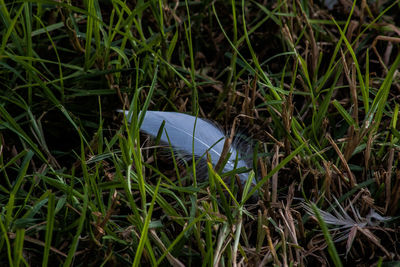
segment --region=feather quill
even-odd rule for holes
[[[204,157],[208,151],[213,165],[215,166],[219,160],[225,143],[226,137],[222,130],[217,127],[212,123],[206,120],[189,115],[175,112],[150,111],[148,110],[140,127],[141,131],[153,137],[156,137],[164,120],[165,123],[160,141],[166,144],[170,144],[174,150],[184,156],[191,156],[193,152],[197,158]],[[241,154],[235,147],[230,147],[230,156],[224,168],[224,172],[232,171],[235,167],[235,162],[237,168],[242,168],[251,169],[246,162],[240,158]],[[240,173],[239,177],[242,184],[246,183],[248,176],[246,173]],[[254,178],[252,184],[255,186],[256,182]],[[128,116],[129,111],[125,111],[125,115]],[[127,120],[131,123],[131,117]],[[236,163],[236,157],[238,159]]]

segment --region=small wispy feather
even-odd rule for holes
[[[163,122],[165,122],[160,141],[165,144],[170,144],[176,153],[182,158],[191,158],[193,154],[197,158],[201,158],[205,159],[207,152],[210,156],[214,168],[221,156],[226,138],[227,138],[223,131],[214,124],[205,119],[197,118],[193,116],[181,113],[173,112],[151,111],[147,110],[140,128],[142,132],[155,138],[157,135]],[[236,168],[243,168],[250,169],[248,163],[242,158],[242,154],[235,146],[231,146],[230,151],[230,156],[224,168],[224,172],[232,171]],[[245,184],[249,176],[245,173],[239,173],[239,177],[242,184]],[[125,111],[125,115],[128,116],[129,111]],[[253,179],[252,184],[255,185],[256,181]],[[127,120],[131,123],[131,117]]]
[[[372,208],[365,218],[362,217],[357,209],[350,202],[350,206],[353,216],[346,212],[337,199],[335,198],[336,207],[332,206],[332,212],[328,212],[318,208],[317,209],[325,223],[333,228],[330,229],[331,232],[336,231],[334,241],[339,242],[347,240],[346,249],[346,255],[349,253],[357,232],[361,232],[366,236],[374,243],[379,246],[382,250],[386,251],[381,245],[378,238],[367,228],[379,226],[379,224],[389,221],[392,217],[384,217],[380,215]],[[315,217],[316,216],[312,208],[309,204],[304,202],[302,205],[306,212],[310,215]]]

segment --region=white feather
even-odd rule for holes
[[[187,156],[194,154],[197,158],[204,157],[208,151],[213,165],[216,165],[220,158],[226,138],[225,134],[217,127],[212,123],[206,120],[189,115],[181,113],[173,112],[150,111],[148,110],[140,127],[141,131],[153,137],[156,137],[164,120],[165,122],[163,132],[161,136],[161,142],[171,145],[176,152],[183,153]],[[245,167],[246,169],[250,168],[244,160],[240,159],[240,154],[235,148],[231,147],[230,150],[231,155],[226,164],[224,169],[225,173],[234,169],[237,156],[239,158],[236,165],[237,168]],[[243,185],[247,180],[247,173],[238,174]],[[128,111],[125,111],[125,115],[128,116]],[[251,182],[255,185],[255,179]],[[129,122],[132,120],[128,118]]]

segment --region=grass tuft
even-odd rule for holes
[[[399,263],[399,212],[400,208],[399,139],[400,44],[399,27],[400,1],[254,1],[154,1],[75,1],[0,1],[0,212],[0,266],[11,266],[117,266],[216,266],[298,266],[331,265],[391,266]],[[222,172],[230,151],[227,145],[217,166],[195,158],[182,158],[172,148],[160,149],[160,135],[153,140],[139,131],[147,110],[182,112],[214,121],[231,134],[227,143],[232,142],[234,131],[250,138],[250,145],[235,142],[252,165],[252,170],[237,169],[226,173]],[[235,174],[247,171],[248,183],[240,184]],[[132,118],[130,123],[117,110],[127,110]]]

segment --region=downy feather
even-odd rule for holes
[[[141,131],[153,137],[156,137],[164,120],[165,123],[160,141],[166,144],[170,144],[174,150],[185,157],[191,156],[193,152],[196,158],[205,158],[207,152],[209,153],[212,163],[215,166],[219,160],[225,143],[226,137],[222,130],[207,120],[198,118],[190,115],[174,112],[151,111],[147,110],[140,128]],[[249,170],[250,166],[241,158],[241,153],[235,148],[231,146],[230,151],[231,154],[224,168],[225,172],[233,170],[235,166],[236,158],[239,157],[235,168],[240,168],[244,167]],[[242,185],[248,180],[248,173],[239,174]],[[125,115],[128,116],[129,111],[125,111]],[[131,123],[131,117],[127,120]],[[255,184],[254,178],[251,184]],[[194,146],[192,146],[194,140]]]

